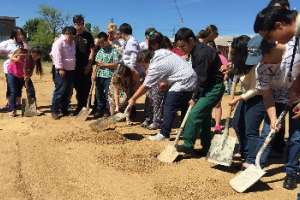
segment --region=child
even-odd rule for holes
[[[119,55],[116,49],[112,47],[108,40],[108,36],[105,32],[100,32],[97,37],[99,39],[99,43],[101,47],[98,52],[95,59],[96,63],[96,68],[94,68],[93,74],[93,78],[96,83],[96,91],[97,107],[95,115],[95,118],[98,118],[108,114],[108,109],[107,111],[108,106],[107,102],[109,87],[113,73],[113,72],[117,67],[119,59]]]
[[[162,80],[166,81],[169,85],[169,89],[166,95],[164,106],[164,115],[163,113],[164,118],[162,124],[161,131],[155,135],[148,138],[153,141],[158,141],[163,140],[170,137],[171,128],[175,118],[177,111],[181,110],[184,115],[185,110],[191,97],[197,81],[197,77],[191,65],[175,54],[168,50],[164,49],[160,49],[153,52],[154,51],[149,50],[145,50],[140,52],[138,58],[138,62],[142,67],[143,65],[146,72],[146,77],[144,82],[135,93],[129,101],[129,105],[134,105],[137,99],[144,94],[148,90],[153,87],[156,87],[158,83]]]
[[[140,85],[140,78],[137,74],[132,72],[128,67],[123,64],[125,63],[120,63],[114,73],[112,77],[112,80],[109,89],[109,95],[108,99],[110,107],[111,114],[113,114],[119,112],[125,108],[128,102],[128,98],[133,95]]]
[[[17,97],[21,96],[22,88],[24,84],[24,70],[27,54],[27,50],[23,49],[17,49],[13,54],[8,65],[8,72],[7,76],[9,91],[10,91],[9,98],[9,107],[8,109],[10,118],[11,117],[15,117],[16,115],[16,103]]]
[[[42,51],[40,48],[36,47],[35,47],[31,49],[29,54],[26,60],[25,73],[25,82],[27,82],[27,89],[29,93],[29,95],[36,103],[36,96],[35,89],[33,83],[31,79],[34,69],[36,72],[36,74],[40,76],[43,75],[43,71],[41,59],[42,55]],[[40,111],[36,111],[40,114],[42,113]],[[26,84],[25,85],[26,87]]]
[[[257,152],[257,146],[260,141],[260,137],[259,128],[265,116],[265,108],[263,102],[262,96],[256,88],[255,62],[258,63],[259,61],[253,54],[251,65],[247,65],[246,61],[248,54],[248,48],[255,49],[257,53],[260,53],[260,49],[259,49],[261,41],[260,36],[259,38],[255,37],[251,39],[247,36],[243,35],[233,39],[231,46],[231,58],[233,66],[234,66],[233,71],[234,75],[239,76],[242,87],[246,92],[237,97],[229,103],[232,106],[237,105],[233,119],[232,125],[239,139],[240,148],[240,152],[245,161],[242,165],[244,169],[248,167],[252,164],[255,164],[255,160]],[[250,53],[249,58],[250,60]]]

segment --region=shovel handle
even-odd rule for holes
[[[231,106],[230,106],[228,114],[226,117],[225,126],[223,134],[223,135],[226,139],[229,133],[229,127],[231,115],[234,109],[233,108],[235,107]],[[235,96],[235,94],[237,83],[237,77],[234,77],[234,81],[231,88],[230,99],[233,100]]]
[[[277,120],[276,123],[276,130],[272,129],[271,130],[267,136],[262,146],[259,150],[256,157],[255,164],[257,167],[261,169],[260,160],[262,155],[266,148],[269,144],[273,138],[275,134],[276,134],[282,123],[285,118],[286,115],[290,108],[290,106],[286,106],[284,110],[280,115]]]
[[[174,145],[177,145],[181,134],[182,133],[188,117],[190,112],[191,111],[193,106],[191,105],[189,105],[189,107],[182,122],[180,126],[180,128],[176,136],[176,138],[174,142]]]
[[[93,90],[95,85],[95,81],[93,80],[92,79],[92,84],[90,89],[89,94],[87,101],[87,106],[86,107],[88,111],[90,107],[90,103],[92,95]]]

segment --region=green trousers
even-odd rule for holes
[[[215,85],[208,89],[204,96],[200,98],[192,109],[188,117],[184,130],[183,136],[184,142],[184,146],[190,149],[193,149],[196,139],[197,135],[200,134],[201,143],[204,152],[208,152],[212,140],[211,127],[212,110],[215,107],[222,97],[225,89],[224,83],[220,83]]]

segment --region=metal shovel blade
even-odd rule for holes
[[[225,137],[222,135],[214,135],[211,144],[209,151],[207,155],[207,159],[208,161],[213,163],[218,164],[225,166],[231,166],[232,162],[233,153],[235,148],[236,143],[236,139],[237,138],[228,136],[229,137]]]
[[[167,145],[163,151],[159,154],[157,158],[158,158],[159,161],[167,163],[171,163],[175,161],[179,154],[176,149],[174,145],[175,144],[171,144]]]
[[[78,119],[82,121],[86,121],[88,118],[88,117],[90,114],[92,110],[93,109],[88,109],[85,107],[83,108],[82,109],[79,113],[77,117]]]
[[[101,118],[94,122],[93,122],[89,125],[93,131],[100,132],[108,130],[112,130],[116,128],[116,123],[117,123],[112,115],[111,117],[105,118]]]
[[[125,121],[126,119],[127,116],[128,118],[128,114],[124,113],[116,113],[113,117],[114,121],[119,122]]]
[[[37,113],[37,109],[36,105],[35,100],[31,99],[32,100],[28,99],[22,99],[22,103],[24,108],[22,109],[23,111],[23,116],[27,117],[31,117],[39,115],[38,111]]]
[[[237,176],[230,180],[230,186],[236,191],[240,193],[244,192],[245,191],[257,182],[266,172],[263,170],[259,168],[254,165],[250,165],[247,169],[237,175]]]

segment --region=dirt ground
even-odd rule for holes
[[[282,183],[284,176],[282,164],[272,164],[266,176],[257,184],[246,193],[239,194],[232,190],[228,182],[239,171],[235,168],[229,168],[216,166],[207,162],[205,158],[194,158],[184,159],[172,164],[161,163],[155,158],[164,148],[167,142],[149,142],[146,137],[156,132],[144,130],[137,122],[134,126],[128,127],[123,123],[118,124],[117,130],[120,134],[113,131],[98,133],[91,131],[89,125],[91,121],[81,122],[72,117],[66,117],[56,121],[52,120],[49,111],[49,107],[53,89],[50,73],[46,72],[43,78],[34,77],[34,83],[36,88],[39,106],[46,114],[42,116],[30,118],[17,117],[12,119],[7,117],[7,113],[0,113],[0,200],[103,200],[140,200],[144,199],[151,200],[171,199],[224,200],[296,200],[297,190],[289,191],[282,188]],[[4,95],[6,88],[3,73],[0,77],[0,104],[5,105]],[[228,97],[225,97],[224,108],[227,108]]]

